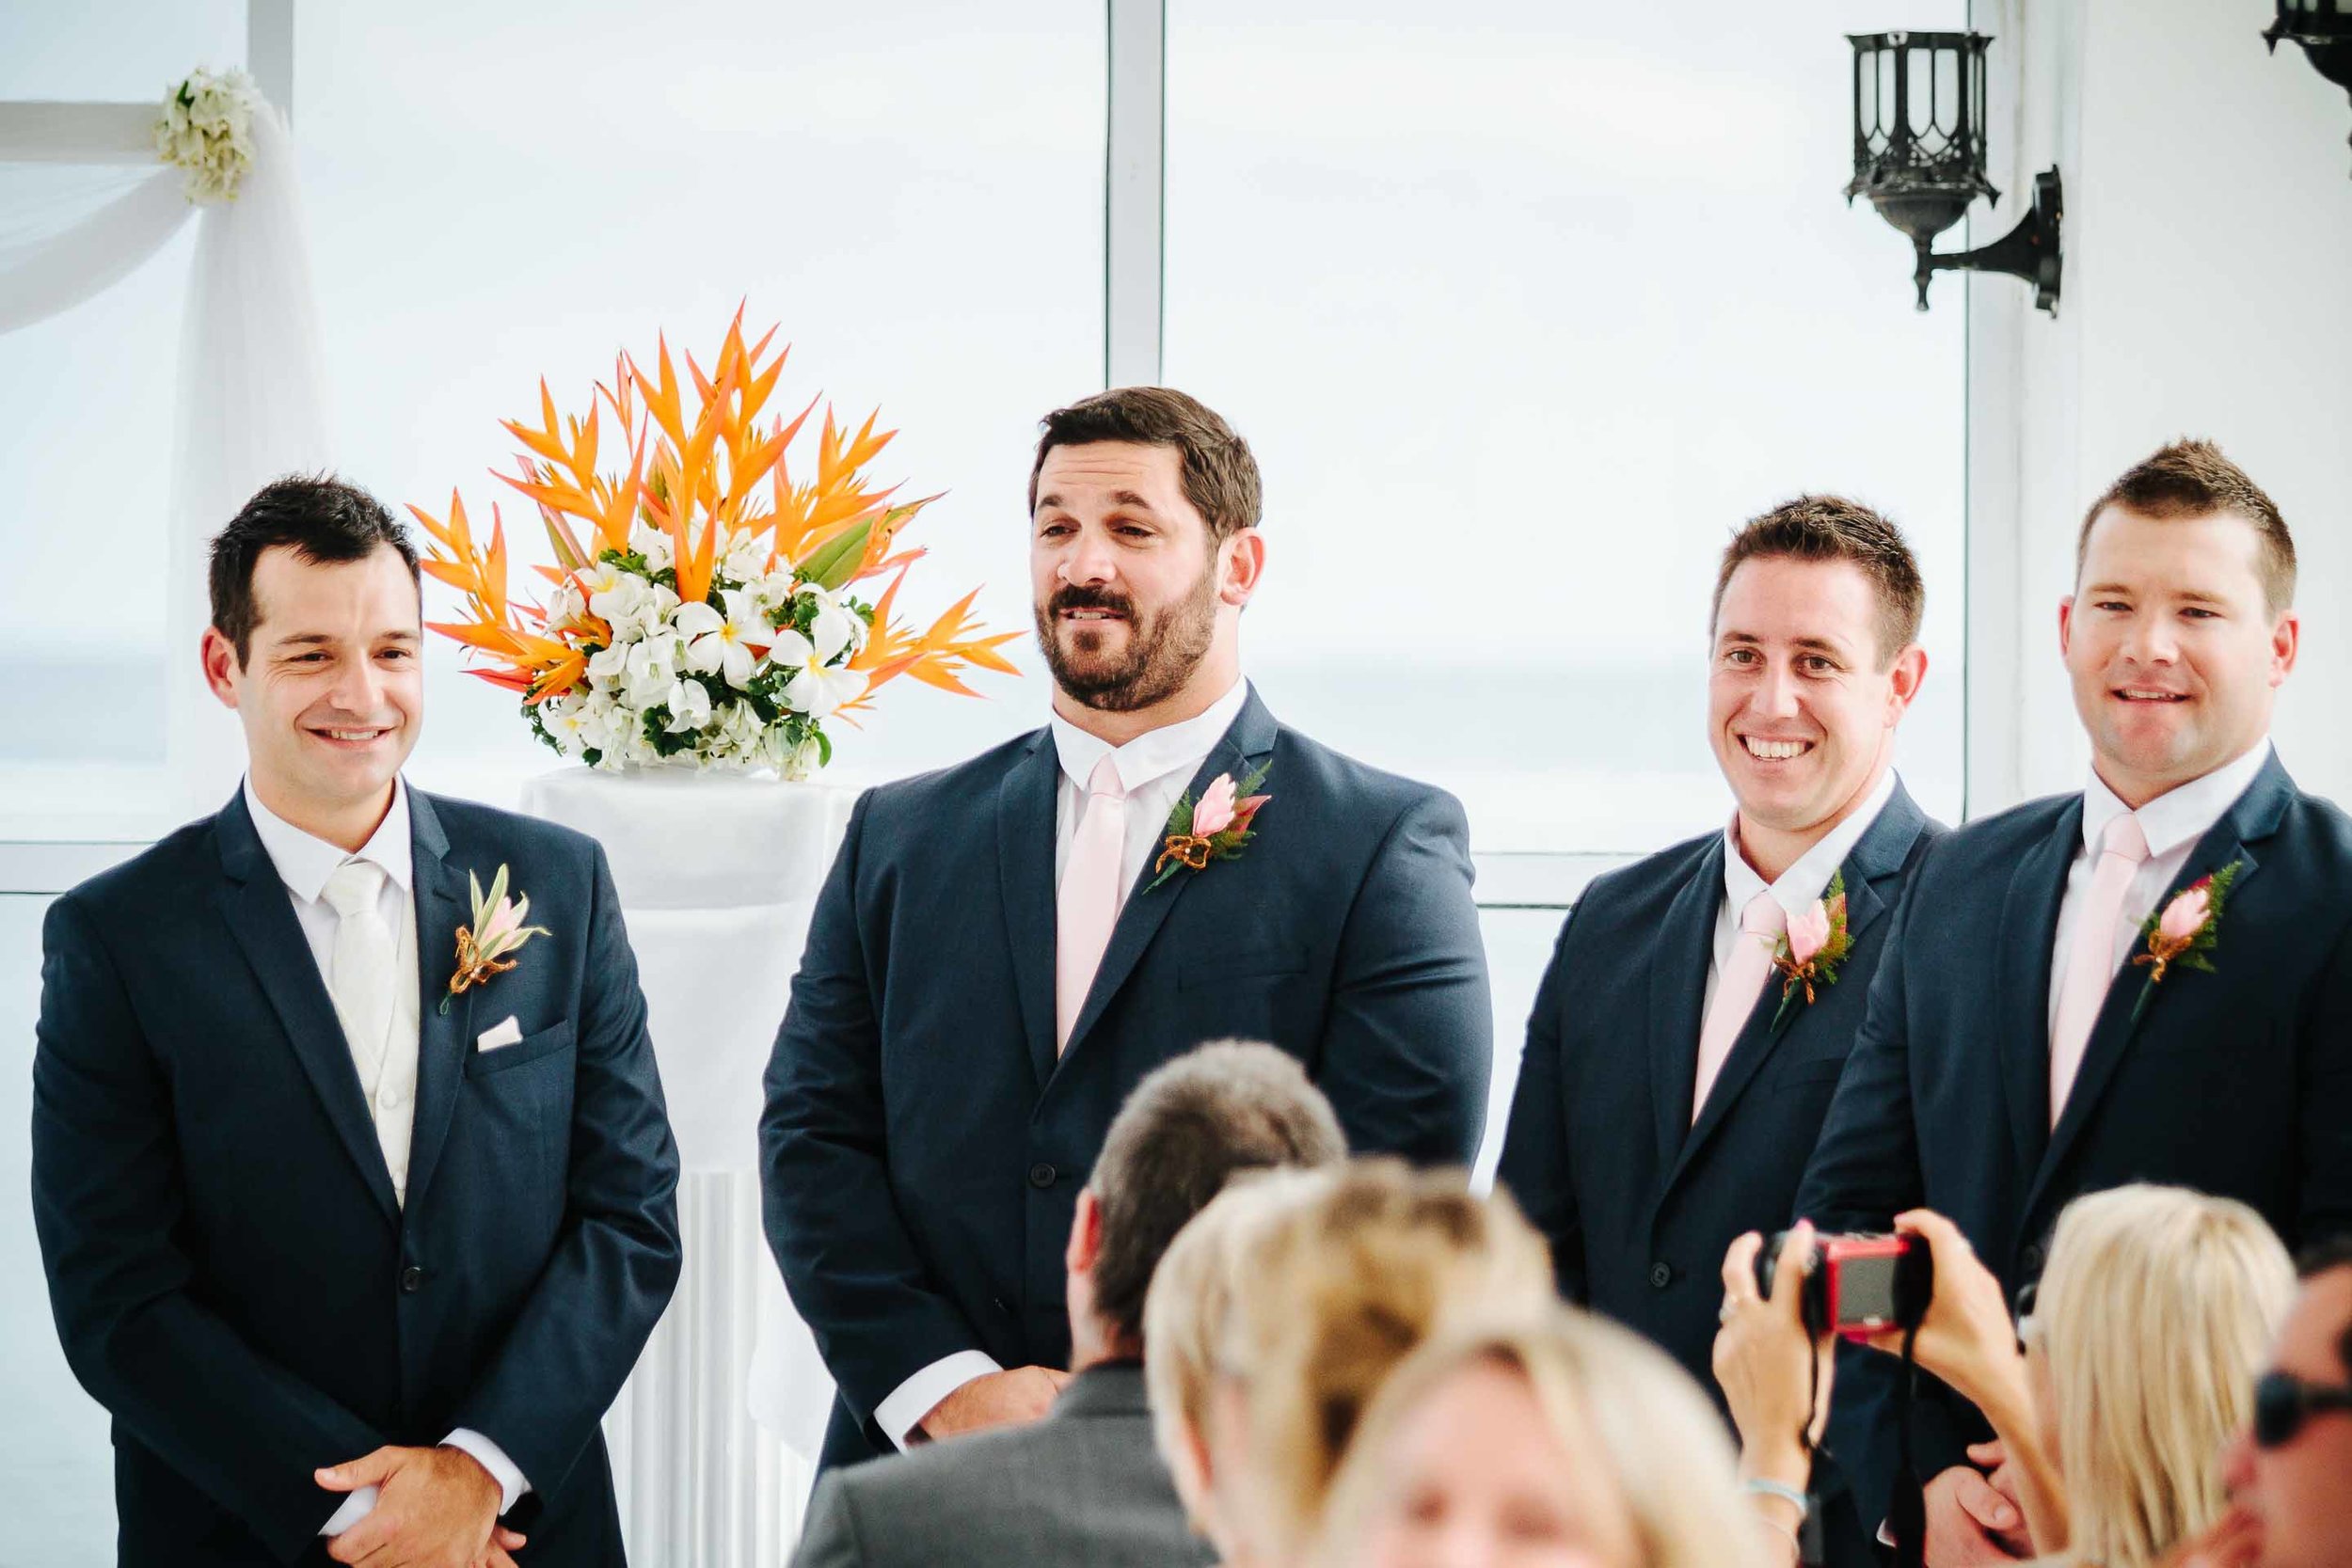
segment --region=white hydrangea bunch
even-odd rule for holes
[[[249,75],[239,70],[218,73],[200,69],[167,93],[152,135],[159,159],[183,170],[183,191],[190,204],[212,204],[233,200],[253,157],[251,121],[262,100]]]
[[[666,764],[707,768],[772,767],[787,779],[804,779],[831,756],[821,722],[866,692],[868,674],[847,667],[866,643],[872,610],[782,567],[771,572],[764,542],[739,534],[718,562],[707,602],[680,603],[668,534],[640,523],[625,556],[613,551],[557,587],[548,606],[548,629],[602,623],[611,635],[587,659],[585,678],[569,692],[526,709],[542,738],[566,757],[607,770]]]

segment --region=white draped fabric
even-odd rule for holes
[[[762,1231],[756,1137],[764,1071],[818,891],[846,827],[854,791],[760,778],[658,770],[612,775],[573,767],[533,779],[523,791],[523,810],[596,836],[606,849],[648,1004],[650,1032],[685,1172],[678,1196],[686,1261],[677,1294],[607,1420],[630,1560],[675,1568],[745,1568],[781,1563],[796,1534],[834,1390],[808,1330],[792,1311]]]
[[[240,734],[214,714],[191,652],[208,618],[204,551],[208,539],[263,482],[281,473],[324,467],[330,456],[321,341],[302,223],[294,145],[281,116],[264,103],[253,117],[254,157],[235,201],[199,208],[186,202],[180,170],[158,163],[151,136],[158,109],[152,104],[0,103],[0,333],[89,301],[155,254],[190,220],[199,226],[177,372],[179,410],[167,538],[167,765],[188,812],[210,810],[233,788],[243,764]]]

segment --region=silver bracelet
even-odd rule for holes
[[[1766,1496],[1785,1500],[1797,1508],[1800,1526],[1810,1516],[1812,1500],[1804,1491],[1767,1478],[1749,1478],[1743,1483],[1743,1490],[1749,1494]]]

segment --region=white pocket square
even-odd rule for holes
[[[511,1015],[479,1036],[476,1044],[477,1053],[485,1053],[516,1043],[523,1037],[516,1016]]]

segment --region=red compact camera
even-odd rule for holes
[[[1915,1328],[1924,1317],[1933,1293],[1932,1259],[1925,1243],[1912,1236],[1843,1234],[1816,1237],[1816,1259],[1803,1280],[1802,1309],[1805,1325],[1816,1338],[1831,1333],[1858,1339],[1883,1330]],[[1775,1263],[1788,1232],[1773,1235],[1756,1260],[1760,1290],[1769,1297]]]

